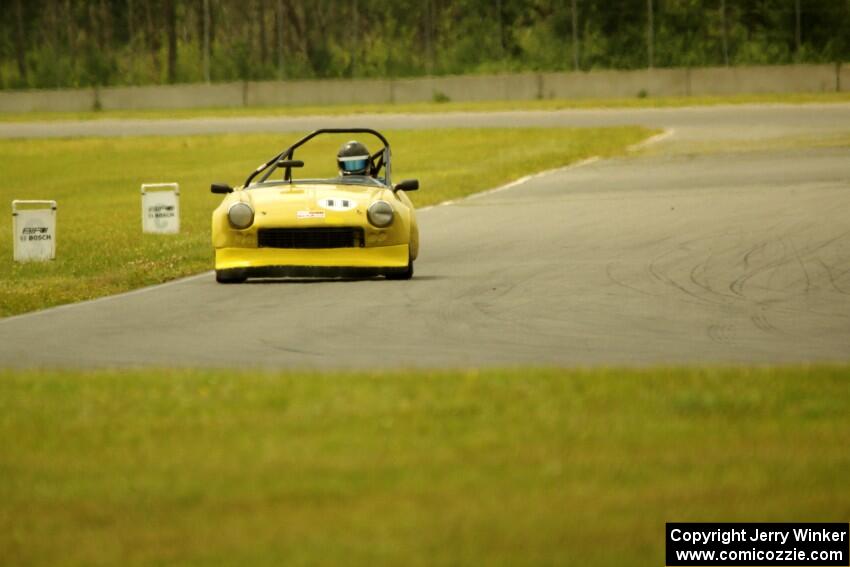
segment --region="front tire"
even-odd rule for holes
[[[414,271],[413,260],[409,258],[408,264],[405,270],[396,272],[388,273],[385,276],[387,280],[408,280],[412,279]]]
[[[247,276],[240,270],[216,270],[216,282],[222,284],[228,284],[243,283],[247,280]]]

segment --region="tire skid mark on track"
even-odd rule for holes
[[[692,291],[668,274],[660,265],[663,260],[677,252],[682,251],[689,251],[688,244],[686,243],[676,248],[668,250],[658,255],[651,260],[647,266],[649,272],[657,281],[674,288],[694,299],[700,304],[717,305],[722,305],[723,303],[703,296]]]
[[[764,250],[767,245],[767,242],[762,242],[756,245],[746,252],[743,258],[744,263],[745,267],[749,267],[752,263],[751,256],[756,253],[762,254]]]
[[[755,326],[760,330],[768,334],[781,332],[776,326],[771,323],[764,311],[759,311],[751,316],[750,319]]]
[[[575,340],[572,326],[563,324],[576,315],[576,306],[560,301],[558,295],[548,296],[537,293],[540,279],[563,279],[560,275],[544,267],[543,272],[536,277],[523,276],[516,272],[512,285],[500,285],[496,291],[488,284],[473,286],[465,296],[470,299],[463,313],[477,326],[496,326],[504,330],[495,337],[491,336],[486,341],[491,346],[514,349],[519,346],[525,354],[531,356],[545,355],[561,345],[563,340]],[[540,336],[540,323],[546,324],[550,330],[544,337]],[[485,280],[496,281],[493,277],[485,276]],[[511,274],[500,273],[501,278]]]
[[[713,325],[708,326],[706,331],[707,335],[713,342],[724,345],[731,345],[735,343],[736,329],[733,325],[725,324]]]
[[[801,256],[800,252],[794,243],[792,238],[790,236],[786,238],[788,246],[793,253],[794,259],[801,269],[805,282],[805,293],[808,294],[812,288],[812,280],[806,265]]]
[[[476,316],[476,321],[489,321],[509,326],[514,336],[507,334],[502,334],[494,340],[496,344],[511,345],[520,344],[527,348],[539,348],[540,344],[533,336],[526,333],[517,333],[518,330],[532,330],[532,326],[525,320],[517,315],[517,311],[523,313],[528,305],[535,301],[535,298],[525,296],[522,289],[517,289],[525,282],[521,281],[516,281],[510,285],[506,285],[494,295],[493,299],[487,300],[473,300],[469,302],[472,314]],[[473,287],[469,296],[478,298],[482,297],[490,286]],[[503,300],[517,295],[521,296],[508,307],[501,306],[495,299]]]
[[[711,285],[710,278],[711,273],[709,267],[715,259],[731,252],[736,252],[738,248],[737,243],[716,252],[713,246],[710,248],[707,256],[704,261],[695,263],[689,274],[690,282],[702,289],[706,292],[721,299],[723,302],[728,304],[730,299],[735,299],[735,297],[726,293],[721,292],[715,287]],[[693,244],[711,239],[712,240],[717,237],[708,237],[692,240]]]
[[[747,299],[744,289],[747,284],[753,279],[769,271],[770,271],[767,284],[763,289],[768,290],[773,290],[772,282],[777,270],[788,263],[787,252],[785,243],[780,241],[784,251],[778,260],[768,260],[765,264],[751,268],[743,273],[729,284],[728,288],[734,295],[741,299]],[[763,253],[770,248],[770,242],[764,242],[759,248]]]
[[[623,279],[617,277],[613,274],[615,267],[619,265],[617,261],[606,263],[606,275],[610,281],[619,286],[636,292],[644,295],[656,297],[664,294],[661,293],[653,293],[630,284]]]
[[[821,259],[817,258],[816,260],[823,268],[828,276],[831,285],[836,292],[843,294],[850,295],[850,289],[846,290],[839,285],[838,284],[837,279],[833,273],[832,268]],[[838,277],[842,277],[850,272],[850,268],[848,268]]]
[[[769,239],[761,238],[746,246],[745,240],[759,237],[745,233],[720,232],[685,241],[656,253],[647,266],[650,280],[681,293],[680,300],[690,303],[696,301],[722,309],[731,315],[744,309],[744,315],[754,328],[767,335],[798,336],[790,330],[797,328],[792,322],[801,316],[815,316],[824,332],[838,321],[850,318],[850,313],[826,310],[819,306],[832,304],[828,296],[821,297],[824,283],[834,292],[847,295],[848,291],[840,283],[847,270],[838,275],[833,265],[845,265],[850,259],[839,245],[850,231],[824,239],[815,237],[816,223],[797,223],[790,227],[783,227],[778,223],[763,232],[780,233]],[[609,262],[605,264],[606,279],[623,288],[648,296],[663,295],[641,285],[641,279],[630,275],[618,262]],[[730,345],[737,342],[732,337],[730,325],[717,323],[705,328],[712,342]],[[820,253],[825,250],[834,250],[838,256],[832,266]],[[724,286],[718,286],[721,273],[735,276]],[[816,302],[809,299],[816,292],[818,296]]]
[[[283,352],[302,355],[315,356],[320,356],[323,354],[321,353],[309,350],[281,346],[281,345],[273,343],[273,342],[267,339],[260,339],[260,343],[271,349],[279,352]]]

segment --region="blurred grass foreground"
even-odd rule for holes
[[[618,565],[663,565],[665,521],[846,521],[850,514],[847,472],[850,468],[850,367],[799,367],[786,369],[512,370],[319,374],[205,371],[87,372],[0,372],[0,561],[5,565]]]

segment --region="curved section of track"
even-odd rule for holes
[[[597,162],[535,178],[518,187],[422,212],[423,253],[413,281],[256,282],[238,286],[217,286],[211,273],[148,290],[0,321],[0,366],[107,366],[152,365],[379,368],[392,366],[573,365],[794,362],[846,360],[850,343],[850,229],[845,212],[850,210],[850,148],[815,151],[691,157],[641,157]]]
[[[424,114],[363,114],[336,116],[289,116],[143,120],[139,119],[31,122],[0,122],[0,138],[31,138],[89,136],[192,135],[201,134],[305,132],[324,127],[347,127],[364,125],[381,130],[468,127],[575,127],[635,125],[676,130],[679,139],[725,139],[748,140],[791,135],[846,133],[850,120],[850,104],[773,105],[738,105],[703,107],[625,109],[572,109],[556,111],[459,112]]]

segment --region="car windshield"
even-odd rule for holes
[[[307,184],[325,184],[382,187],[390,186],[390,151],[388,142],[381,134],[373,130],[362,128],[350,129],[324,129],[315,131],[299,140],[257,169],[246,179],[245,187],[280,183]],[[359,153],[355,157],[367,156],[365,164],[357,164],[349,168],[343,166],[349,165],[346,159],[340,159],[341,148],[350,148],[353,141],[357,143]],[[360,174],[344,172],[355,170]],[[361,171],[365,166],[366,174]]]
[[[376,178],[368,176],[356,175],[350,175],[348,176],[339,176],[331,178],[316,178],[294,179],[291,181],[285,181],[279,178],[275,179],[270,178],[264,182],[254,183],[247,188],[249,189],[273,185],[301,185],[305,184],[316,185],[347,185],[377,187],[387,187],[384,178]]]

